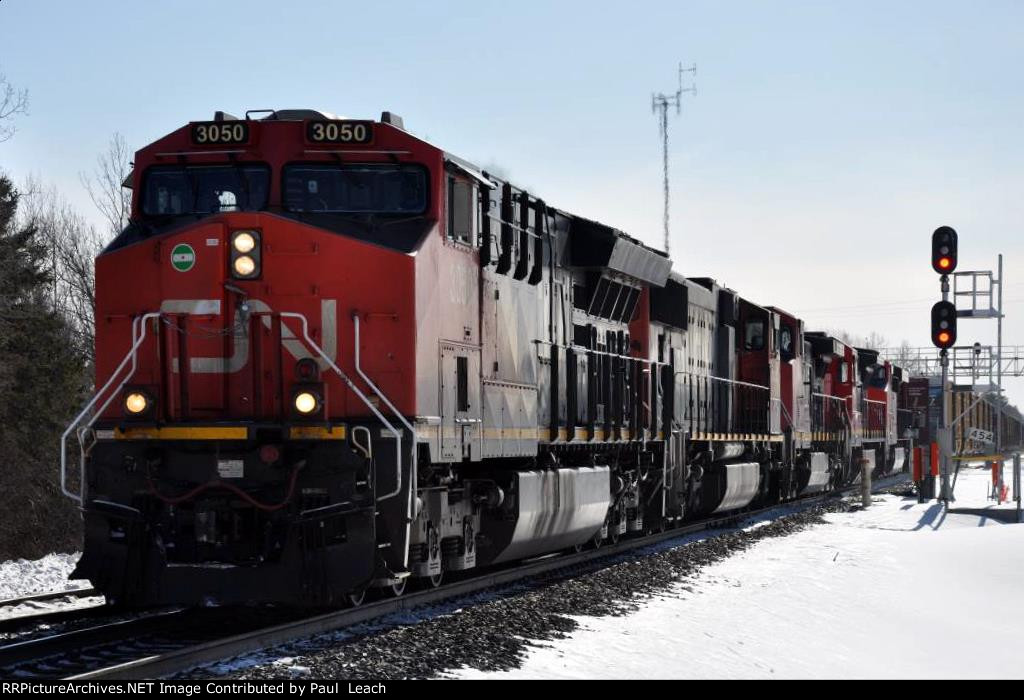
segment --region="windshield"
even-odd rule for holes
[[[262,209],[266,204],[269,185],[269,170],[266,166],[252,165],[234,166],[217,166],[165,167],[151,168],[146,175],[143,197],[143,212],[148,215],[159,216],[172,216]]]
[[[337,213],[420,214],[427,209],[427,183],[425,170],[421,166],[385,164],[345,164],[341,165],[295,165],[284,168],[283,194],[285,207],[291,211]]]
[[[885,367],[884,365],[876,365],[867,369],[865,380],[866,383],[873,388],[886,388],[888,378]]]

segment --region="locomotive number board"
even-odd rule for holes
[[[309,142],[316,143],[349,144],[366,145],[373,143],[373,122],[366,121],[313,120],[306,123],[306,137]]]
[[[191,141],[197,145],[227,145],[248,143],[250,135],[249,125],[243,121],[195,122],[191,124]]]

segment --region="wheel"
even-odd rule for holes
[[[408,576],[400,579],[396,582],[387,586],[383,589],[386,594],[395,598],[400,597],[405,593],[407,584]]]
[[[350,593],[346,596],[346,602],[349,607],[356,608],[362,605],[366,597],[366,588],[358,591]]]
[[[667,526],[664,518],[660,518],[652,522],[647,522],[645,519],[645,525],[643,531],[645,535],[652,535],[665,532]]]
[[[419,589],[435,589],[441,586],[444,578],[444,571],[439,572],[439,573],[425,577],[419,577],[415,579],[414,584]]]
[[[618,544],[620,538],[620,534],[618,530],[618,524],[616,523],[613,527],[609,527],[608,540],[611,545],[615,545]]]

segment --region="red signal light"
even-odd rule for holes
[[[957,266],[957,243],[958,237],[956,231],[949,227],[944,226],[935,230],[932,236],[931,263],[934,271],[944,275],[954,272]]]
[[[953,346],[957,337],[957,313],[954,303],[947,301],[940,301],[933,306],[931,314],[931,337],[934,345],[944,350]]]

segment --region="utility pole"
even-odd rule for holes
[[[1002,436],[1001,432],[1003,407],[1002,368],[1003,349],[1002,342],[1003,308],[1003,255],[998,254],[998,286],[997,327],[997,413],[995,431],[995,453],[1000,456],[1000,470],[1003,466],[1002,443]]]
[[[683,73],[691,73],[695,78],[696,72],[696,64],[684,69],[681,62],[678,67],[678,87],[674,94],[667,95],[663,93],[652,94],[652,111],[659,116],[659,127],[663,149],[663,175],[664,209],[663,221],[664,227],[664,250],[667,256],[670,246],[669,214],[670,206],[668,143],[668,111],[669,107],[675,107],[677,115],[681,112],[681,98],[684,93],[690,93],[696,96],[696,86],[692,85],[687,88],[683,88]]]

